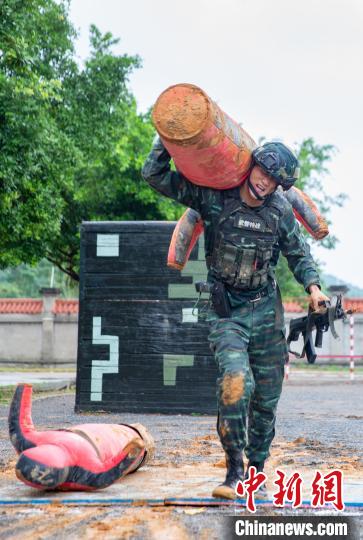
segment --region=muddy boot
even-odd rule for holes
[[[264,466],[264,462],[257,462],[249,461],[247,467],[247,468],[244,479],[248,479],[249,475],[249,469],[252,465],[256,468],[256,472],[263,472]],[[255,495],[255,499],[266,499],[269,497],[268,496],[265,483],[263,483],[258,489]]]
[[[212,493],[212,497],[221,498],[234,499],[238,498],[235,490],[237,484],[239,480],[243,482],[244,474],[243,457],[242,452],[238,451],[230,451],[226,453],[226,458],[227,472],[225,481],[214,489]]]

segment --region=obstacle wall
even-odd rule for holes
[[[80,302],[77,371],[76,411],[95,411],[185,413],[216,413],[215,385],[217,370],[207,342],[208,326],[193,307],[197,298],[194,282],[206,279],[203,239],[196,245],[184,270],[180,272],[166,266],[168,247],[175,224],[170,222],[84,222],[81,228]]]

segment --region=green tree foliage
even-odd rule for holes
[[[1,185],[0,208],[0,265],[4,267],[22,262],[34,262],[44,255],[44,245],[59,233],[63,205],[62,192],[69,184],[68,167],[74,156],[73,149],[67,138],[58,127],[54,117],[54,111],[61,101],[61,76],[66,74],[71,64],[73,31],[66,18],[63,6],[46,0],[3,0],[0,4],[0,179]]]
[[[80,156],[73,170],[74,181],[70,191],[65,194],[66,203],[61,228],[61,234],[54,239],[47,253],[47,258],[74,278],[78,280],[79,250],[79,225],[82,221],[93,220],[128,220],[173,219],[181,212],[173,202],[159,196],[142,180],[140,172],[144,160],[149,150],[154,133],[149,114],[143,115],[137,113],[135,99],[125,85],[132,70],[140,65],[139,57],[115,56],[111,50],[113,45],[118,42],[111,34],[101,35],[96,26],[91,26],[91,54],[85,65],[83,70],[77,71],[64,83],[64,105],[60,114],[63,131],[74,141]]]
[[[91,55],[81,68],[75,60],[73,44],[76,34],[68,18],[66,1],[42,0],[3,0],[0,7],[0,179],[3,187],[0,202],[0,266],[4,268],[24,262],[33,263],[45,257],[72,278],[78,281],[79,249],[79,225],[84,220],[121,219],[173,219],[181,213],[175,204],[160,197],[141,180],[140,169],[151,143],[153,131],[149,116],[137,114],[135,99],[126,86],[130,73],[141,65],[138,56],[114,55],[111,47],[119,42],[108,33],[103,36],[94,25],[90,29]]]
[[[74,298],[78,297],[78,284],[63,272],[55,267],[47,260],[43,259],[35,266],[21,264],[15,267],[10,267],[0,271],[0,297],[14,298],[17,297],[40,298],[40,288],[53,286],[60,289],[63,297],[68,298]]]

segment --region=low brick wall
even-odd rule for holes
[[[43,300],[23,299],[1,299],[0,305],[0,364],[42,364],[51,366],[58,365],[69,365],[73,367],[76,365],[77,355],[78,313],[78,300],[63,300],[58,298],[59,291],[55,289],[43,289]]]

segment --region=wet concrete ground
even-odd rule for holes
[[[93,507],[76,505],[66,508],[60,498],[102,499],[105,504],[109,498],[159,498],[196,496],[208,497],[213,486],[224,477],[223,455],[215,433],[215,418],[210,416],[173,416],[125,414],[119,415],[74,415],[74,394],[36,399],[33,405],[33,421],[38,428],[55,428],[83,422],[141,422],[149,429],[156,441],[156,453],[153,463],[105,490],[96,493],[52,494],[53,503],[45,506],[0,506],[0,538],[94,538],[100,534],[105,538],[223,538],[226,516],[248,513],[245,509],[228,507],[214,508],[199,508],[170,506],[140,507],[131,504],[125,505],[104,506],[100,503]],[[268,477],[268,491],[272,493],[274,472],[277,466],[287,472],[300,471],[305,483],[304,498],[309,496],[308,488],[316,468],[326,472],[338,467],[344,473],[345,501],[363,502],[363,418],[362,381],[350,382],[341,378],[318,380],[313,373],[311,378],[296,379],[286,382],[279,406],[276,438],[273,445],[271,457],[266,466]],[[42,497],[39,492],[26,487],[16,479],[14,472],[15,455],[9,442],[7,432],[7,407],[0,407],[0,451],[2,470],[0,474],[0,499]],[[290,512],[260,505],[257,514],[273,515]],[[360,509],[350,509],[349,514],[362,515]],[[299,511],[304,514],[311,512],[308,507]],[[318,511],[324,514],[333,512],[327,509]]]

